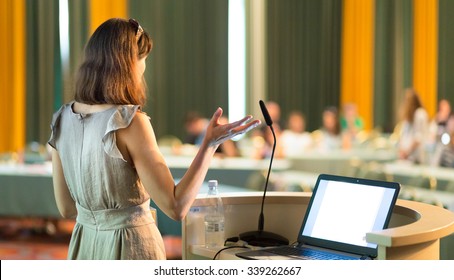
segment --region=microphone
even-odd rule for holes
[[[273,129],[272,126],[273,123],[270,115],[266,107],[265,103],[261,100],[259,102],[260,107],[266,123],[271,129]],[[273,134],[274,136],[274,133]]]
[[[240,234],[239,239],[246,242],[250,245],[264,247],[271,246],[288,245],[289,243],[288,239],[277,234],[269,232],[264,231],[264,212],[263,212],[266,195],[268,184],[270,174],[276,146],[276,138],[274,130],[272,125],[273,123],[265,104],[261,99],[259,104],[267,126],[271,129],[273,136],[274,141],[273,142],[272,153],[270,159],[270,163],[266,179],[259,218],[257,231],[252,231]]]

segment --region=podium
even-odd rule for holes
[[[394,209],[388,229],[367,233],[366,241],[378,244],[378,260],[417,260],[436,260],[440,258],[440,239],[454,233],[454,213],[443,208],[419,202],[398,199]],[[265,219],[264,230],[279,234],[287,238],[291,243],[295,242],[312,193],[308,192],[268,192],[265,202],[264,211]],[[225,209],[225,238],[236,237],[241,233],[257,229],[261,202],[263,192],[242,192],[240,193],[225,193],[221,195]],[[182,224],[182,242],[183,246],[182,259],[212,259],[221,248],[208,249],[204,247],[204,225],[203,218],[207,203],[203,196],[197,197]],[[239,259],[235,256],[236,252],[250,249],[233,248],[222,251],[216,259]]]

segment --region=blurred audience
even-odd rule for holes
[[[429,144],[432,151],[434,151],[442,145],[441,138],[443,134],[448,133],[446,128],[448,120],[451,115],[451,107],[450,102],[446,99],[441,99],[438,103],[437,113],[436,113],[435,117],[431,120],[429,128]]]
[[[305,152],[311,149],[313,144],[311,134],[306,131],[306,119],[302,112],[298,111],[293,111],[288,115],[286,126],[281,135],[280,140],[282,142],[283,152],[286,157],[302,155]]]
[[[340,119],[340,123],[342,131],[347,131],[352,133],[355,134],[364,129],[364,125],[363,120],[358,114],[357,108],[356,104],[352,103],[347,103],[343,105],[342,115]]]
[[[280,106],[277,102],[273,101],[266,101],[265,104],[266,107],[271,119],[273,123],[272,125],[274,129],[274,130],[279,132],[282,130],[283,126],[281,122],[281,110]],[[263,133],[264,129],[257,129],[253,131],[252,132],[251,136],[259,136],[263,138],[264,137]],[[267,125],[264,119],[263,118],[261,126],[266,127]]]
[[[186,144],[190,144],[198,146],[202,143],[203,137],[204,137],[206,128],[209,122],[209,120],[203,117],[199,112],[195,111],[190,111],[186,113],[184,121],[184,125],[186,133],[186,136],[183,141]]]
[[[273,122],[273,127],[276,131],[277,129],[282,130],[283,126],[283,124],[281,118],[281,110],[280,106],[277,102],[273,101],[267,101],[265,104],[267,108],[269,114]]]
[[[252,153],[252,157],[256,159],[260,159],[267,158],[271,156],[274,140],[271,128],[267,125],[265,121],[262,121],[262,124],[260,128],[255,130],[251,133],[253,139],[252,140],[254,148],[254,152]],[[284,153],[280,139],[282,131],[281,116],[281,111],[280,106],[277,102],[273,101],[266,101],[265,104],[268,112],[273,123],[272,126],[275,133],[276,139],[276,145],[274,157],[277,158],[284,158]]]
[[[186,136],[184,140],[184,144],[188,144],[196,146],[200,145],[205,133],[209,120],[196,111],[190,111],[186,114],[184,122],[186,134]],[[230,139],[221,143],[216,151],[215,156],[224,157],[235,157],[240,156],[240,152],[236,145],[236,142]],[[219,120],[219,124],[227,124],[229,119],[225,116],[221,116]]]
[[[356,104],[352,103],[346,103],[343,107],[342,114],[340,119],[340,123],[342,135],[342,147],[345,149],[349,149],[356,144],[359,132],[363,131],[364,127],[364,123],[362,118],[358,114],[357,108]]]
[[[342,147],[342,142],[340,124],[338,110],[336,106],[330,106],[325,108],[322,114],[322,127],[317,131],[316,142],[316,146],[319,151],[324,151],[324,152],[343,148]]]
[[[261,135],[256,135],[254,140],[254,145],[255,151],[253,154],[253,158],[258,159],[262,159],[271,157],[273,147],[274,143],[274,138],[270,127],[265,125],[260,127]],[[285,156],[283,145],[281,141],[281,137],[282,133],[279,128],[279,126],[274,127],[273,123],[273,128],[275,133],[276,139],[276,145],[274,154],[274,158],[284,158]]]
[[[418,94],[413,88],[407,88],[405,91],[405,97],[400,109],[401,117],[399,127],[400,127],[398,145],[398,155],[400,159],[408,160],[420,164],[428,163],[428,159],[426,145],[428,143],[429,127],[429,123],[428,114],[422,103]]]
[[[444,132],[445,132],[448,120],[451,116],[452,111],[451,110],[451,106],[450,102],[446,99],[440,99],[438,103],[437,113],[431,123],[437,128],[438,135],[440,135]]]
[[[439,143],[435,151],[432,163],[433,165],[445,167],[454,167],[454,114],[451,114],[446,121],[444,128],[444,132],[441,134]]]

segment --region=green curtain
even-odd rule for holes
[[[129,16],[136,18],[151,35],[154,41],[154,47],[147,63],[146,79],[148,84],[149,99],[145,109],[151,117],[158,138],[168,133],[182,138],[184,134],[182,122],[185,113],[189,110],[197,110],[209,118],[218,105],[228,111],[228,0],[217,1],[205,0],[134,0],[128,2]],[[281,106],[284,119],[290,110],[301,110],[308,117],[307,130],[315,130],[321,125],[321,112],[326,105],[339,105],[342,0],[266,0],[266,42],[267,48],[266,99],[277,101]],[[89,36],[88,0],[69,1],[70,64],[62,68],[60,55],[58,18],[58,0],[40,1],[26,0],[26,142],[35,141],[46,142],[50,132],[49,125],[52,114],[60,105],[72,98],[73,78],[83,53],[83,48]],[[374,126],[382,128],[386,132],[391,131],[396,123],[396,112],[401,101],[403,89],[412,85],[412,21],[413,0],[376,0],[374,88]],[[454,2],[449,0],[439,0],[438,98],[446,98],[454,103],[453,79],[449,75],[454,72],[453,59],[454,36],[449,27],[454,23],[450,11],[454,11]]]
[[[266,9],[267,27],[267,46],[268,50],[267,57],[267,86],[268,90],[267,99],[275,101],[280,104],[282,112],[282,118],[286,118],[286,113],[292,110],[301,110],[307,117],[307,130],[317,130],[321,125],[322,110],[327,106],[339,106],[340,98],[340,66],[342,1],[334,0],[268,0]]]
[[[150,116],[158,139],[166,134],[170,134],[184,138],[183,121],[185,113],[190,110],[198,111],[209,119],[219,105],[228,112],[228,0],[193,0],[189,1],[175,0],[135,0],[129,2],[129,17],[136,18],[153,39],[153,49],[147,60],[147,69],[145,73],[148,86],[148,102],[144,109]]]
[[[453,77],[454,69],[454,33],[452,30],[452,26],[454,26],[454,18],[452,15],[454,11],[454,1],[450,0],[439,0],[439,31],[438,68],[438,99],[444,98],[449,100],[454,105],[454,81]]]
[[[60,53],[59,36],[58,0],[41,1],[27,0],[26,7],[26,70],[26,142],[36,141],[42,144],[46,143],[50,134],[50,123],[53,112],[61,105],[62,79],[62,74]]]
[[[385,132],[392,132],[397,121],[397,117],[396,113],[402,100],[404,88],[412,86],[412,0],[381,0],[376,2],[375,42],[374,95],[374,127],[380,128]]]
[[[68,65],[64,65],[64,77],[65,83],[63,99],[64,103],[68,102],[74,98],[74,91],[73,93],[75,75],[82,60],[84,48],[89,38],[89,18],[88,14],[89,10],[88,5],[88,0],[80,0],[76,1],[68,1],[69,17],[69,39],[70,49]]]

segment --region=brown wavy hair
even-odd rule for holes
[[[116,18],[112,18],[104,22],[98,27],[90,38],[85,48],[84,60],[79,69],[76,77],[75,92],[75,101],[87,104],[131,104],[144,106],[146,100],[146,84],[143,76],[138,80],[135,66],[138,60],[144,58],[151,52],[152,46],[152,41],[148,33],[144,31],[136,21]]]

